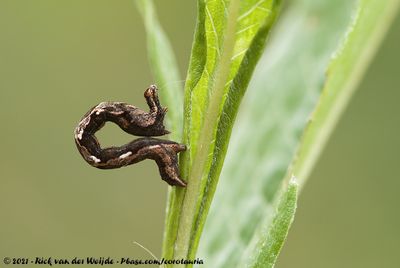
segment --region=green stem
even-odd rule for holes
[[[189,181],[182,207],[182,213],[180,218],[179,227],[175,248],[175,254],[174,258],[179,259],[187,257],[191,241],[192,229],[195,216],[196,207],[198,206],[199,196],[198,196],[204,170],[209,157],[209,144],[213,142],[213,132],[216,128],[221,108],[220,104],[223,97],[226,81],[229,74],[231,58],[233,53],[233,49],[235,44],[234,40],[236,27],[236,23],[239,13],[239,0],[231,0],[228,12],[227,25],[225,31],[225,36],[221,58],[216,73],[216,77],[213,89],[211,93],[210,100],[199,137],[198,149],[193,160],[194,165],[188,181]]]

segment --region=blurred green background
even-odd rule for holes
[[[107,100],[122,101],[147,109],[143,96],[144,89],[153,82],[146,55],[143,25],[132,1],[88,0],[57,1],[45,0],[28,1],[16,0],[0,0],[0,110],[2,115],[0,169],[0,208],[1,215],[0,242],[0,257],[43,257],[99,256],[149,258],[149,254],[132,242],[137,241],[153,252],[156,256],[160,255],[167,187],[160,179],[154,162],[146,161],[126,168],[106,171],[92,168],[83,161],[75,147],[73,136],[74,127],[85,112],[98,102]],[[398,17],[328,145],[300,198],[297,216],[276,267],[399,267],[396,254],[399,248],[400,227],[399,202],[400,177],[396,169],[399,164],[400,138],[399,71],[400,20]],[[183,77],[187,66],[195,20],[195,1],[157,1],[160,19],[172,42]],[[130,141],[131,137],[110,124],[98,134],[103,146],[121,144]],[[170,81],[184,85],[184,81]]]

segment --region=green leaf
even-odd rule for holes
[[[180,189],[171,192],[175,205],[170,211],[179,220],[176,235],[176,241],[172,235],[176,230],[171,230],[168,236],[170,241],[175,241],[173,258],[193,258],[196,253],[199,240],[212,198],[215,190],[227,147],[234,120],[241,100],[256,64],[263,50],[266,38],[279,10],[280,1],[267,0],[263,1],[246,1],[233,0],[229,1],[199,1],[199,22],[197,23],[196,40],[204,41],[202,50],[194,43],[191,60],[194,69],[190,68],[185,93],[184,143],[188,145],[189,151],[185,153],[181,159],[181,170],[184,178],[188,179],[188,184],[186,192]],[[170,243],[168,253],[164,253],[163,257],[170,258],[172,254]],[[196,66],[196,61],[205,65]],[[203,54],[197,54],[200,50]],[[205,36],[199,37],[200,33]]]
[[[190,102],[191,92],[198,82],[204,69],[206,57],[205,57],[207,49],[205,30],[205,4],[204,0],[198,0],[197,14],[197,18],[194,38],[185,87],[185,97],[184,101],[185,105],[185,116],[183,133],[183,137],[186,137],[185,145],[190,133],[187,125],[190,115]],[[181,206],[185,195],[185,189],[174,187],[169,189],[166,219],[166,223],[164,233],[162,256],[167,259],[172,259],[174,256],[174,249],[177,236],[181,210]],[[181,165],[180,167],[182,175],[187,175],[183,178],[187,178],[189,165],[184,165],[181,163],[189,160],[185,155],[181,153],[180,161]]]
[[[246,261],[248,263],[243,263],[237,266],[240,267],[265,268],[273,267],[276,261],[287,235],[294,218],[297,204],[297,193],[298,185],[294,177],[290,180],[289,184],[281,197],[277,206],[277,210],[273,218],[272,222],[269,221],[263,224],[261,229],[256,236],[257,240],[255,245],[250,247],[251,250],[246,253],[250,256]]]
[[[346,39],[336,53],[327,70],[327,77],[321,97],[302,139],[301,145],[298,151],[295,161],[292,165],[292,173],[298,176],[301,186],[304,184],[317,160],[328,139],[340,117],[357,87],[371,60],[387,31],[400,5],[400,1],[396,0],[360,0],[353,22],[347,33]]]
[[[159,92],[163,105],[169,108],[166,117],[166,123],[167,127],[171,132],[171,138],[175,140],[180,140],[182,131],[183,115],[183,91],[178,82],[180,78],[179,72],[174,54],[169,41],[162,28],[158,20],[152,0],[134,0],[143,18],[146,30],[147,38],[147,46],[150,64],[157,84],[159,87]]]
[[[356,85],[359,78],[384,33],[399,3],[393,0],[379,1],[350,1],[346,0],[324,1],[298,0],[289,7],[274,30],[275,34],[270,41],[268,47],[259,64],[242,105],[242,109],[234,130],[231,143],[216,195],[206,224],[198,256],[205,259],[215,267],[236,267],[240,261],[249,257],[242,252],[249,252],[250,242],[259,239],[256,232],[262,223],[271,218],[275,209],[277,193],[286,175],[286,181],[294,174],[302,186],[315,162],[317,154],[324,146],[327,136],[331,132],[335,122],[343,109]],[[286,171],[301,141],[301,135],[309,123],[301,148],[291,171]],[[326,109],[319,107],[314,113],[312,121],[308,123],[309,116],[315,107],[323,89],[321,101]],[[353,10],[359,10],[356,17],[352,20]],[[334,53],[335,58],[330,65],[330,58]],[[325,71],[330,66],[327,79]],[[322,119],[321,124],[314,123]],[[334,92],[342,92],[339,96]],[[327,97],[330,101],[322,101]]]

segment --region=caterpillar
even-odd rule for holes
[[[186,183],[180,178],[177,153],[187,150],[186,146],[169,140],[154,138],[152,136],[161,136],[170,133],[165,127],[163,122],[167,109],[161,106],[157,93],[158,89],[155,85],[152,85],[144,91],[144,96],[149,107],[150,111],[146,112],[130,104],[119,102],[102,102],[89,110],[80,121],[75,129],[74,135],[77,148],[81,155],[87,163],[94,167],[101,169],[113,169],[123,167],[129,165],[148,159],[154,160],[158,166],[162,180],[166,181],[169,185],[185,187]],[[108,121],[116,124],[124,131],[129,134],[137,136],[145,136],[118,147],[114,147],[102,148],[95,135]]]

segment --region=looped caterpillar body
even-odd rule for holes
[[[75,142],[80,153],[87,163],[94,167],[102,169],[112,169],[122,167],[139,162],[146,159],[152,159],[157,163],[161,177],[167,184],[185,187],[186,183],[180,179],[177,155],[178,153],[186,150],[186,146],[172,141],[154,138],[151,136],[160,136],[171,133],[165,129],[163,121],[167,108],[161,107],[157,93],[157,87],[152,85],[145,91],[144,96],[151,111],[146,112],[134,106],[125,103],[117,102],[103,102],[95,106],[87,112],[78,124],[75,130]],[[102,149],[94,134],[103,127],[107,121],[117,124],[121,129],[130,134],[144,137],[135,140],[119,147],[111,147]]]

